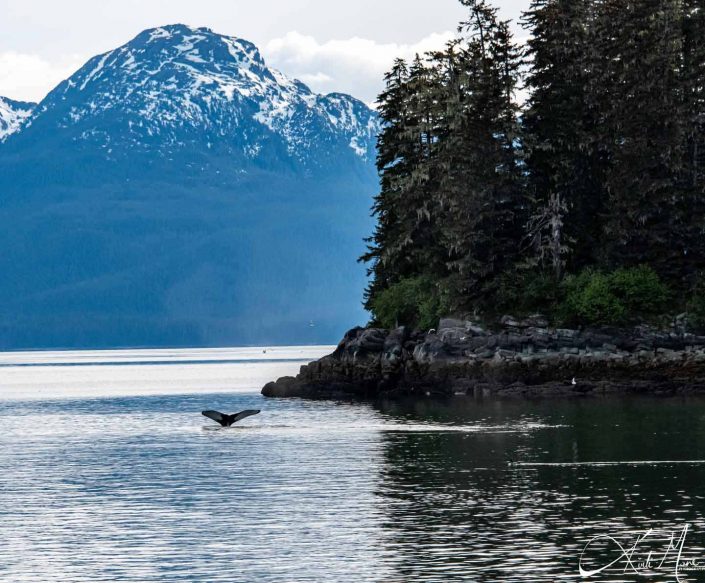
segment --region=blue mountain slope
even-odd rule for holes
[[[364,270],[354,262],[363,249],[362,237],[372,229],[369,208],[377,181],[374,169],[375,139],[379,124],[376,114],[359,101],[345,94],[315,95],[303,84],[267,67],[254,44],[179,24],[145,31],[123,47],[92,59],[74,75],[53,90],[18,130],[0,145],[0,348],[33,347],[203,345],[333,342],[351,322],[365,321],[359,298],[365,283]]]

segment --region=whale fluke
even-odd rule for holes
[[[260,413],[260,410],[247,410],[231,415],[221,413],[217,411],[208,410],[201,413],[203,415],[215,421],[224,427],[230,427],[235,423],[247,417]]]

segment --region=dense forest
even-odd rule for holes
[[[400,323],[432,328],[440,315],[469,315],[489,321],[503,314],[544,313],[556,323],[621,325],[663,320],[685,311],[693,325],[705,324],[705,9],[702,0],[533,0],[521,23],[530,37],[521,47],[513,37],[510,26],[486,0],[460,0],[469,10],[456,39],[443,50],[417,57],[411,62],[397,60],[388,75],[377,105],[385,125],[378,141],[378,167],[382,186],[373,206],[378,225],[361,260],[368,264],[371,280],[364,299],[376,322],[390,327]]]

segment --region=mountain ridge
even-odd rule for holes
[[[72,76],[61,83],[41,101],[25,124],[26,129],[41,120],[47,111],[61,114],[55,124],[63,129],[81,125],[82,120],[97,120],[114,110],[123,116],[119,138],[132,139],[130,145],[150,144],[145,138],[162,134],[168,144],[178,140],[168,131],[175,128],[207,128],[209,137],[221,138],[243,120],[232,116],[245,114],[284,140],[290,153],[313,146],[306,133],[313,123],[320,132],[342,131],[352,151],[362,158],[374,157],[376,132],[380,129],[376,114],[359,100],[341,93],[316,95],[303,83],[267,66],[255,45],[240,38],[217,34],[208,29],[176,24],[146,30],[124,45],[90,59]],[[92,139],[98,147],[105,147],[97,135],[82,134],[81,139]],[[247,154],[256,158],[258,147],[256,134]],[[220,125],[213,124],[213,113],[221,114]]]

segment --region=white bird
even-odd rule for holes
[[[576,379],[574,376],[571,382],[571,384],[575,386],[576,385],[577,385]]]

